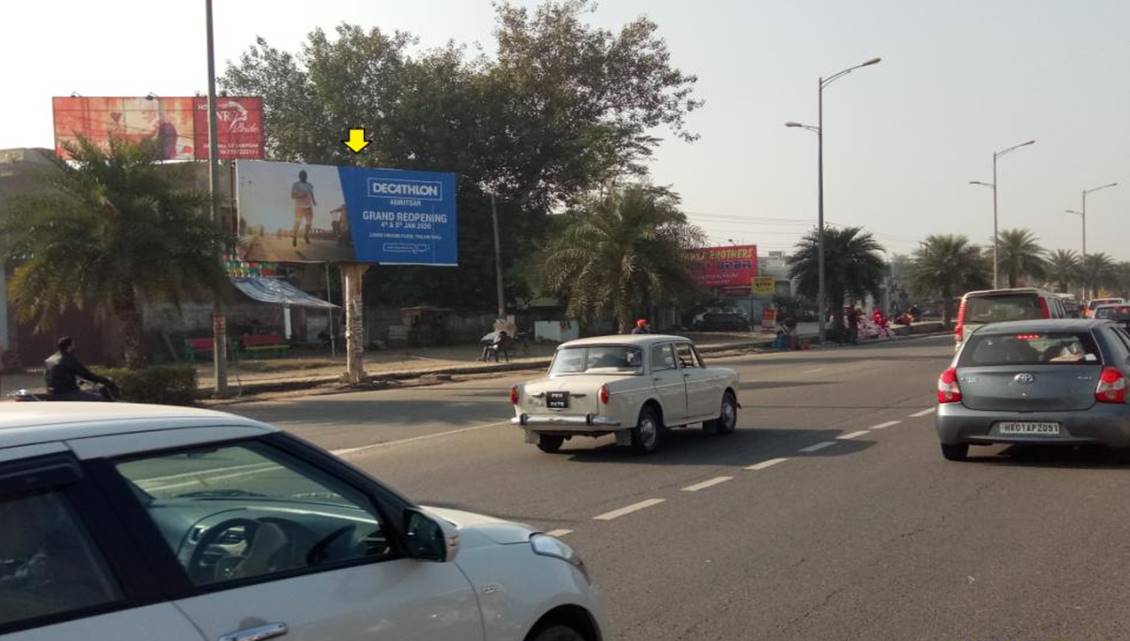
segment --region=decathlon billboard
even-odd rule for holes
[[[240,259],[251,261],[302,262],[362,262],[389,265],[457,266],[458,260],[454,174],[260,161],[237,161],[237,194],[240,236]]]

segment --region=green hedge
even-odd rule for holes
[[[98,374],[111,378],[119,387],[122,401],[127,402],[180,405],[192,405],[197,397],[197,374],[195,368],[189,365],[150,366],[140,370],[131,370],[123,368],[100,368],[96,370]]]

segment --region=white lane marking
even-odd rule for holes
[[[495,426],[511,424],[508,421],[500,421],[463,428],[391,441],[344,449],[332,450],[331,454],[341,457],[373,449],[382,448],[426,440],[473,431]]]
[[[659,504],[665,502],[665,499],[659,498],[649,499],[621,508],[593,517],[594,520],[609,521],[631,513],[651,507]]]
[[[901,420],[892,420],[873,426],[868,429],[875,430],[884,429],[901,423]]]
[[[825,370],[829,368],[825,367],[817,367],[819,368],[808,369],[810,370],[805,370],[800,373],[804,374],[807,374],[820,372]]]
[[[732,480],[733,476],[720,476],[705,481],[682,488],[682,491],[689,492],[695,492]]]
[[[838,440],[849,440],[869,433],[869,430],[860,430],[858,431],[849,433],[837,437]]]
[[[808,453],[817,451],[834,445],[837,443],[834,441],[825,441],[801,449],[798,451]]]
[[[766,469],[774,465],[787,461],[787,458],[775,458],[745,467],[745,469],[757,471]]]
[[[567,535],[572,533],[574,531],[570,529],[556,529],[544,533],[547,535],[559,538]]]
[[[926,416],[935,412],[937,408],[929,408],[919,412],[911,414],[910,417],[915,418]]]

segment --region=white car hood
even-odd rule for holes
[[[477,547],[485,545],[498,544],[506,545],[528,542],[530,535],[538,531],[530,526],[485,515],[448,508],[421,506],[423,510],[456,526],[460,534],[460,545],[465,548]]]

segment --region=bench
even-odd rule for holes
[[[202,354],[207,354],[211,355],[213,352],[213,338],[208,337],[204,338],[186,338],[184,341],[184,351],[183,355],[186,360],[193,362],[196,360],[196,356]],[[233,355],[231,337],[226,338],[227,354],[230,359]]]
[[[195,361],[196,355],[206,353],[211,354],[213,351],[213,338],[186,338],[184,342],[184,358],[189,361]]]
[[[281,354],[287,351],[290,347],[284,340],[282,336],[273,334],[267,334],[263,335],[244,335],[240,340],[241,351],[255,353],[266,353]]]

